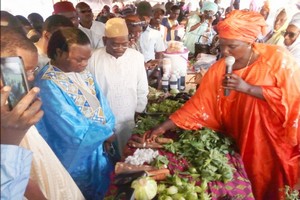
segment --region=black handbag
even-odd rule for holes
[[[206,37],[208,40],[208,37],[203,35],[200,35],[198,42],[195,43],[195,52],[194,56],[196,57],[199,53],[209,54],[216,55],[219,53],[219,36],[216,34],[213,38],[211,44],[204,44],[200,43],[201,36],[202,37]]]
[[[204,44],[200,43],[200,39],[203,37],[206,37],[208,40],[208,37],[203,35],[199,35],[201,36],[199,37],[197,42],[195,44],[195,55],[194,53],[195,57],[200,53],[209,54],[210,54],[210,44]]]

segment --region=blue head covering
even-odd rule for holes
[[[204,1],[203,4],[203,6],[201,10],[202,14],[205,10],[213,11],[213,14],[216,14],[218,10],[218,5],[212,2],[208,1]]]

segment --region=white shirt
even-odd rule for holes
[[[125,146],[127,141],[131,135],[131,132],[134,127],[134,118],[135,112],[143,112],[147,104],[148,84],[146,73],[144,66],[144,60],[143,55],[134,49],[128,48],[122,56],[118,58],[116,58],[106,52],[106,47],[94,51],[89,61],[88,70],[95,76],[95,80],[99,85],[107,99],[114,114],[116,119],[116,132],[119,145],[119,150],[122,151]]]
[[[48,199],[81,200],[85,200],[81,192],[76,184],[68,172],[61,163],[56,156],[52,150],[46,142],[42,137],[37,130],[35,126],[32,126],[28,131],[24,137],[20,144],[21,147],[28,149],[33,152],[32,164],[31,168],[30,177],[39,187],[44,195]]]
[[[141,49],[144,56],[144,61],[146,62],[150,60],[154,60],[155,58],[155,53],[157,52],[161,52],[165,51],[166,48],[161,33],[157,30],[147,27],[147,29],[143,32],[142,33],[139,40]]]
[[[95,49],[99,48],[104,47],[103,39],[102,39],[104,35],[105,29],[105,24],[101,22],[95,21],[94,20],[90,29],[82,27],[79,23],[79,27],[89,38],[90,39],[92,48]]]

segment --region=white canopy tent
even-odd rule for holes
[[[51,15],[53,10],[53,4],[61,0],[32,0],[28,1],[22,0],[1,0],[1,10],[5,10],[15,15],[22,15],[26,17],[32,12],[36,12],[42,15],[44,19]],[[99,13],[104,5],[112,6],[114,1],[127,3],[129,2],[133,2],[134,0],[70,0],[75,6],[78,2],[83,1],[89,4],[93,10],[94,13],[97,14]],[[270,16],[270,20],[272,20],[277,9],[284,6],[291,4],[299,3],[300,5],[300,0],[287,0],[283,1],[275,0],[269,0],[270,4],[271,11]],[[249,8],[250,0],[241,0],[240,9]],[[226,8],[230,4],[231,0],[221,0],[222,7]],[[157,2],[166,2],[169,0],[149,0],[154,4]],[[263,2],[265,0],[255,0]],[[198,0],[191,0],[194,1],[200,1]],[[178,0],[176,1],[182,1]]]
[[[44,18],[44,19],[51,15],[53,11],[53,4],[61,0],[32,0],[28,1],[20,0],[1,0],[1,10],[4,10],[9,12],[13,14],[14,15],[22,15],[26,17],[31,13],[34,12],[41,14]],[[72,2],[74,6],[79,2],[83,1],[89,4],[95,14],[100,12],[104,5],[108,5],[111,6],[114,4],[113,2],[117,1],[116,3],[120,2],[129,3],[127,2],[132,2],[135,0],[80,0],[67,0],[71,2]],[[159,2],[164,2],[168,0],[150,0],[154,3]]]
[[[34,12],[41,14],[43,17],[45,19],[52,14],[53,10],[53,4],[59,1],[60,0],[32,0],[28,1],[20,0],[1,0],[1,10],[5,10],[13,14],[14,15],[22,15],[26,17],[31,13]],[[111,5],[113,1],[109,0],[84,0],[84,2],[87,2],[92,8],[95,13],[96,13],[101,10],[104,5]],[[79,2],[81,1],[79,0],[68,0],[71,2],[75,5]]]

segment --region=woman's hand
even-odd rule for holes
[[[253,96],[262,100],[265,100],[262,89],[260,86],[251,85],[246,82],[239,76],[233,73],[231,74],[226,74],[223,76],[222,85],[224,88],[225,89],[234,90]]]
[[[237,75],[232,73],[233,74],[225,74],[223,77],[223,79],[222,84],[225,89],[234,90],[241,92],[247,93],[245,92],[249,89],[250,85],[243,80],[242,78]]]
[[[169,130],[177,127],[169,118],[168,120],[164,122],[160,125],[153,129],[145,132],[143,136],[143,143],[146,142],[151,142],[155,141],[157,137],[163,134],[167,131]]]
[[[147,142],[151,143],[149,142],[154,142],[158,136],[159,136],[165,133],[165,130],[163,129],[159,126],[159,127],[153,129],[145,132],[143,136],[142,144],[143,143]]]
[[[19,144],[30,127],[35,124],[41,119],[43,115],[43,111],[41,109],[42,102],[36,97],[40,90],[39,88],[35,87],[29,91],[29,93],[21,99],[21,101],[10,111],[6,102],[7,102],[8,97],[11,90],[10,86],[6,86],[1,89],[1,144],[8,144],[19,145]]]

